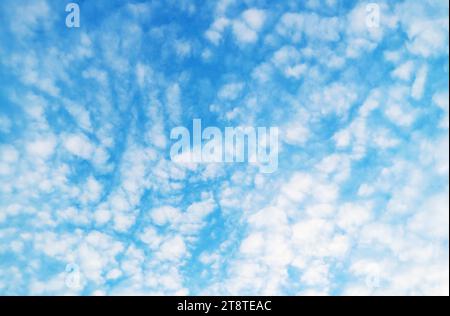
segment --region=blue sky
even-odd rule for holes
[[[283,1],[246,0],[192,1],[74,1],[80,6],[80,28],[65,27],[67,1],[33,0],[0,2],[0,294],[55,295],[187,295],[440,295],[449,293],[449,201],[448,1],[375,1],[380,14],[379,25],[368,24],[367,2],[331,0]],[[178,164],[170,160],[170,130],[178,125],[190,128],[197,117],[204,126],[274,126],[279,128],[279,169],[269,174],[260,173],[258,167],[248,163]]]

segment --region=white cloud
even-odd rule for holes
[[[328,285],[329,281],[329,267],[322,262],[318,260],[311,263],[311,265],[306,268],[303,273],[300,280],[303,283],[310,286],[321,286]]]
[[[76,156],[80,157],[84,159],[90,159],[94,150],[94,147],[88,138],[83,134],[70,134],[63,137],[63,144],[67,151]]]
[[[168,87],[166,91],[167,107],[169,118],[171,122],[175,124],[179,124],[181,119],[182,110],[181,109],[181,91],[180,87],[178,83],[174,83]]]
[[[426,3],[422,2],[412,3],[401,3],[396,6],[396,13],[399,17],[401,25],[406,32],[409,40],[406,46],[411,53],[424,57],[434,57],[440,54],[448,53],[448,14],[444,13],[448,11],[448,4],[444,1],[433,1]]]
[[[14,251],[14,267],[0,267],[0,292],[43,294],[239,295],[320,294],[448,294],[448,133],[448,90],[438,78],[449,71],[444,59],[448,54],[448,5],[442,1],[381,3],[381,27],[367,29],[365,3],[358,3],[345,15],[335,15],[339,2],[310,0],[303,4],[309,13],[295,13],[299,5],[279,2],[272,7],[243,9],[237,0],[220,0],[201,9],[211,23],[203,41],[191,41],[181,21],[172,18],[168,26],[153,25],[154,4],[133,4],[115,8],[102,22],[106,27],[102,32],[74,33],[67,40],[76,43],[76,50],[66,50],[68,43],[50,41],[61,34],[51,34],[53,19],[44,0],[32,5],[0,4],[11,8],[4,30],[13,43],[2,51],[2,65],[12,69],[11,91],[5,94],[6,112],[0,115],[0,131],[8,144],[0,144],[0,222],[19,225],[0,230],[0,251]],[[244,164],[176,165],[165,156],[169,142],[166,129],[203,110],[213,101],[210,110],[220,126],[232,120],[237,124],[278,124],[284,136],[280,157],[284,167],[269,177]],[[72,290],[65,285],[64,264],[77,263],[82,275],[82,289]],[[236,42],[242,52],[223,51],[219,45],[226,37]],[[192,18],[197,8],[186,0],[174,4]],[[37,46],[30,44],[38,29],[50,36]],[[24,9],[37,10],[35,16],[17,17]],[[39,92],[24,94],[20,83]],[[88,66],[79,72],[80,78],[71,76],[79,65]],[[48,260],[58,270],[41,270]],[[208,67],[221,65],[218,78]],[[192,266],[200,274],[192,285]],[[161,50],[160,58],[146,58],[150,55]],[[37,275],[37,271],[48,273],[46,280]],[[165,67],[174,55],[176,65]],[[191,63],[208,68],[192,70]],[[89,160],[89,164],[75,160],[73,156]],[[71,117],[56,115],[66,109]],[[89,59],[98,47],[98,59]]]
[[[299,52],[295,47],[291,46],[284,46],[275,52],[272,59],[273,64],[279,68],[280,68],[288,66],[292,66],[298,63],[299,62],[301,57]]]
[[[12,124],[10,120],[7,116],[1,115],[0,116],[0,132],[7,133],[9,133],[11,128]]]
[[[145,243],[149,245],[152,249],[156,249],[160,244],[163,238],[159,235],[154,227],[146,227],[144,231],[140,234],[140,239]]]
[[[414,112],[409,111],[405,108],[403,107],[399,104],[392,104],[385,110],[386,116],[394,123],[400,126],[404,126],[406,127],[410,126],[413,122],[415,118]]]
[[[337,218],[337,224],[342,228],[346,230],[351,232],[360,227],[365,223],[367,223],[371,218],[371,208],[369,205],[365,205],[351,204],[348,203],[341,206],[338,213]]]
[[[246,85],[242,82],[232,82],[234,83],[229,83],[222,86],[218,93],[218,97],[223,100],[227,100],[232,101],[238,98],[245,86]]]
[[[182,220],[179,224],[179,231],[182,233],[191,235],[197,233],[205,224],[205,218],[215,209],[216,205],[214,200],[209,193],[204,193],[206,195],[202,201],[192,203],[187,209],[183,215]]]
[[[38,28],[43,26],[47,29],[51,24],[52,20],[51,11],[49,6],[45,0],[39,0],[37,1],[21,3],[23,4],[20,6],[11,6],[12,14],[8,17],[14,17],[10,19],[10,27],[12,31],[20,36],[26,37],[33,35]],[[24,15],[24,12],[29,13]]]
[[[237,41],[242,44],[250,44],[256,42],[258,39],[258,34],[262,28],[266,19],[266,14],[264,10],[261,10],[252,8],[243,12],[239,18],[231,20],[223,16],[218,16],[205,33],[205,36],[212,44],[217,45],[222,41],[223,33],[230,25],[232,28],[233,34]]]
[[[263,10],[255,9],[248,9],[242,13],[240,19],[234,20],[232,25],[233,29],[233,33],[238,42],[245,44],[252,43],[256,42],[258,38],[258,34],[264,24],[266,18],[266,14]]]
[[[162,260],[176,261],[182,258],[187,254],[187,250],[186,246],[182,237],[178,235],[171,237],[162,243],[157,253],[158,258]]]
[[[400,65],[391,73],[393,77],[394,77],[407,81],[409,81],[411,77],[414,67],[414,63],[411,61],[406,61]]]
[[[339,115],[345,115],[353,104],[357,99],[357,94],[352,86],[347,86],[341,83],[334,83],[325,87],[319,92],[315,92],[311,97],[312,102],[317,108],[312,110],[318,110],[322,115],[326,115],[331,113],[335,113]]]
[[[156,225],[162,226],[168,224],[172,224],[177,223],[181,215],[181,213],[179,209],[169,206],[164,206],[152,210],[150,214],[151,217],[153,221]]]
[[[111,212],[108,210],[104,208],[100,208],[96,210],[93,216],[94,220],[100,225],[107,223],[111,218]]]
[[[381,148],[382,149],[392,148],[396,146],[400,143],[399,139],[395,138],[387,129],[379,129],[374,132],[372,136],[374,144]]]
[[[80,105],[69,102],[67,102],[66,107],[67,111],[69,112],[80,127],[88,131],[92,130],[91,120],[90,119],[90,115],[86,108]]]
[[[427,75],[428,71],[428,67],[424,64],[418,71],[416,75],[416,77],[412,87],[411,94],[414,99],[419,100],[422,98],[424,91]]]
[[[249,236],[243,240],[240,247],[240,251],[245,254],[251,255],[255,255],[260,254],[261,251],[264,246],[265,241],[263,235],[260,233],[256,233]]]
[[[253,43],[257,41],[258,37],[258,33],[243,22],[241,21],[236,21],[234,22],[233,23],[233,33],[237,40],[241,43]]]
[[[45,159],[52,155],[54,151],[56,145],[56,141],[55,137],[51,136],[33,141],[27,144],[27,152],[34,157],[40,157]]]
[[[302,29],[304,21],[302,15],[293,13],[285,13],[281,18],[279,22],[276,27],[277,32],[282,36],[291,39],[292,43],[297,43],[301,40],[302,36]]]
[[[18,151],[11,145],[2,145],[1,148],[0,152],[1,154],[1,161],[8,162],[14,162],[18,159],[19,155]]]
[[[263,83],[267,82],[272,79],[273,72],[271,64],[267,63],[263,63],[256,67],[255,67],[252,73],[252,78],[256,79],[260,82]]]
[[[227,18],[222,17],[218,17],[213,23],[210,27],[205,33],[205,37],[211,42],[215,45],[218,45],[222,39],[222,34],[227,26],[231,23],[230,22]]]
[[[433,95],[432,99],[434,103],[444,111],[444,116],[441,121],[440,126],[447,129],[449,128],[449,95],[448,91],[445,91],[441,92],[437,92],[437,93]]]
[[[249,9],[243,12],[242,15],[242,19],[244,20],[246,24],[254,30],[259,31],[262,27],[263,26],[266,19],[266,15],[265,11],[252,8],[254,9]]]
[[[297,145],[304,145],[308,139],[310,135],[310,131],[309,131],[308,127],[298,124],[300,125],[294,126],[296,125],[291,125],[286,127],[284,132],[284,136],[283,140],[287,142],[288,144]]]
[[[379,26],[377,27],[369,27],[367,24],[368,13],[366,9],[367,3],[359,3],[347,14],[347,21],[342,25],[345,29],[346,38],[345,39],[347,48],[346,49],[346,56],[350,58],[356,58],[360,56],[365,52],[370,52],[374,50],[382,40],[386,33],[397,26],[397,17],[391,11],[388,5],[383,3],[377,3],[380,15]]]
[[[301,63],[301,54],[297,49],[292,46],[284,46],[274,53],[272,60],[273,64],[288,78],[298,79],[303,76],[307,74],[308,67],[305,63]]]
[[[281,18],[276,28],[278,34],[289,39],[294,43],[298,43],[302,37],[303,33],[309,40],[335,41],[339,40],[340,36],[339,33],[341,29],[341,26],[338,18],[334,17],[329,18],[320,16],[315,13],[285,13]]]
[[[136,219],[137,216],[136,211],[129,211],[125,212],[118,212],[113,214],[113,218],[114,226],[115,229],[120,232],[124,232],[131,228],[131,226],[135,223]]]
[[[102,192],[102,187],[101,183],[96,180],[93,176],[89,176],[85,184],[83,195],[81,197],[81,201],[86,202],[94,202],[98,200],[99,199]],[[103,214],[99,214],[100,218],[102,215],[105,216]]]
[[[385,105],[384,111],[386,115],[393,123],[403,127],[408,127],[415,121],[416,117],[416,112],[409,104],[408,99],[408,88],[405,86],[393,86],[389,88],[388,96],[389,97]]]
[[[100,84],[104,87],[106,87],[108,83],[109,79],[108,80],[108,75],[105,71],[95,68],[91,67],[83,71],[82,74],[83,78],[92,79],[94,79]]]
[[[192,47],[191,43],[187,40],[177,40],[174,45],[177,56],[181,58],[186,58],[192,55]]]
[[[443,240],[449,237],[449,198],[448,191],[428,198],[419,208],[419,212],[413,215],[408,224],[409,228],[413,231],[425,236],[429,236]]]

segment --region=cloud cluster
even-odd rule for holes
[[[284,2],[220,0],[206,4],[195,1],[146,2],[135,4],[86,2],[81,9],[81,28],[66,29],[64,11],[54,0],[12,1],[0,2],[0,67],[2,86],[0,102],[0,294],[128,294],[173,295],[194,294],[306,295],[383,294],[402,295],[449,295],[448,245],[449,149],[448,60],[448,4],[444,1],[379,1],[380,22],[377,27],[368,26],[366,5],[331,1]],[[280,127],[279,170],[271,175],[259,173],[257,166],[242,164],[177,164],[169,159],[170,129],[178,125],[189,126],[196,117],[212,126],[276,126]]]

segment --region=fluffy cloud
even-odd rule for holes
[[[84,159],[89,159],[93,155],[94,147],[90,141],[87,137],[81,134],[72,134],[64,137],[63,144],[67,151],[74,155]]]
[[[248,9],[242,13],[241,18],[237,20],[233,21],[233,33],[237,40],[241,43],[253,43],[257,41],[258,37],[258,33],[263,26],[266,18],[266,14],[263,10],[253,9]]]
[[[101,11],[89,1],[82,8],[82,30],[64,29],[64,9],[50,1],[5,1],[0,2],[0,14],[3,26],[0,32],[0,71],[3,75],[0,121],[0,294],[14,295],[117,294],[163,295],[323,295],[338,294],[396,295],[448,295],[448,147],[448,4],[443,1],[408,1],[396,3],[379,1],[380,25],[368,25],[366,3],[326,1],[286,2],[222,0],[200,6],[191,1],[147,2],[110,6]],[[177,164],[169,159],[170,128],[188,123],[197,117],[210,126],[279,126],[279,169],[268,176],[249,164]],[[83,11],[95,14],[95,29]]]

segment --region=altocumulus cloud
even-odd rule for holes
[[[449,295],[448,213],[449,195],[448,2],[435,0],[377,1],[380,19],[370,20],[365,2],[333,1],[201,1],[80,1],[80,28],[67,28],[65,6],[57,0],[3,0],[0,11],[0,294],[220,294],[319,295],[370,294]],[[257,166],[245,163],[177,164],[170,159],[170,130],[179,125],[188,126],[198,117],[209,126],[279,126],[279,167],[273,174],[260,173]]]

